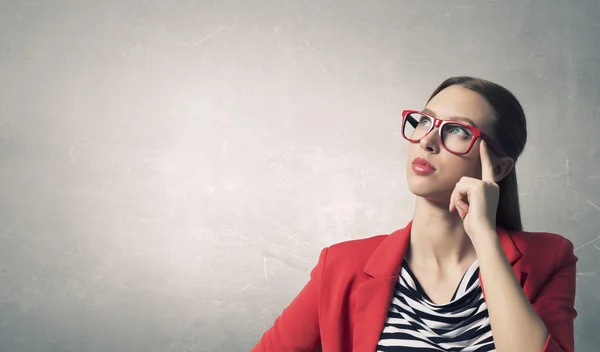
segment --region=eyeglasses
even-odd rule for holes
[[[456,155],[463,155],[469,152],[477,138],[483,139],[498,156],[506,156],[506,154],[497,142],[477,128],[461,121],[441,120],[416,110],[404,110],[402,113],[402,134],[404,138],[411,142],[416,143],[431,132],[434,127],[438,127],[439,141],[443,148]]]

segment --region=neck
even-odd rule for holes
[[[448,204],[437,204],[419,196],[416,201],[411,229],[410,244],[407,253],[407,260],[417,265],[440,268],[450,265],[471,263],[476,259],[475,251],[470,239],[464,229],[462,220],[456,211],[451,214],[448,210]]]

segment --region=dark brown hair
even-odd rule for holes
[[[512,159],[516,162],[524,149],[527,137],[526,120],[522,106],[514,95],[508,90],[500,85],[487,80],[465,76],[448,78],[437,87],[428,100],[428,102],[443,89],[453,85],[458,85],[478,93],[486,99],[492,107],[494,112],[493,132],[492,136]],[[522,231],[522,223],[519,202],[516,170],[514,166],[512,171],[498,183],[500,191],[496,220],[497,225],[506,229]]]

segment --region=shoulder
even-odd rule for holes
[[[334,244],[329,247],[329,255],[345,255],[349,254],[360,255],[367,255],[371,252],[375,250],[388,235],[389,234],[382,234],[373,236],[360,239],[350,240]]]
[[[546,261],[551,262],[556,266],[560,266],[565,262],[576,262],[577,258],[574,253],[573,243],[567,238],[559,234],[548,232],[520,231],[510,231],[509,233],[515,244],[524,257],[539,259],[546,259]]]
[[[366,263],[374,252],[389,235],[390,234],[381,234],[365,238],[345,241],[334,244],[326,248],[326,259],[328,268],[335,267],[338,272],[343,269],[353,272],[358,270],[362,271]]]
[[[510,231],[509,233],[516,245],[520,248],[529,249],[533,246],[537,247],[550,248],[558,248],[565,240],[568,241],[566,238],[561,235],[555,233],[547,232],[518,231]]]

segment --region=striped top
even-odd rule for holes
[[[449,303],[443,304],[434,304],[422,289],[414,275],[411,271],[406,260],[404,260],[391,304],[380,340],[377,346],[377,351],[475,351],[479,352],[488,351],[495,351],[494,343],[487,308],[480,285],[478,259],[473,263],[460,280],[459,284]]]

